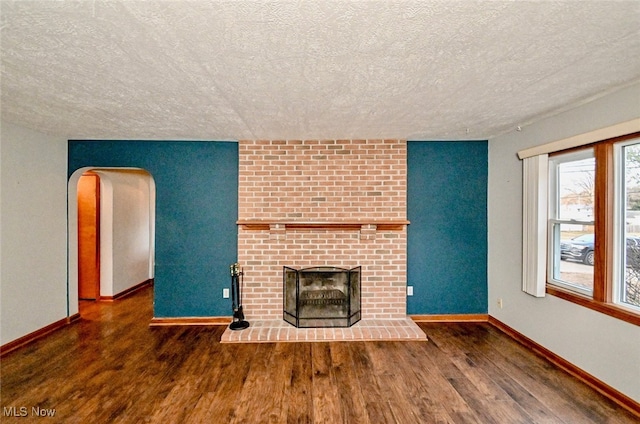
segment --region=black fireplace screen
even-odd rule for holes
[[[284,320],[299,328],[334,327],[349,327],[361,319],[361,267],[346,269],[334,267],[322,267],[306,268],[298,270],[284,266],[283,282],[284,290]]]

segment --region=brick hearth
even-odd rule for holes
[[[425,333],[409,318],[392,320],[363,320],[348,328],[315,328],[299,329],[292,326],[281,319],[252,322],[250,328],[239,331],[234,331],[227,328],[221,339],[221,343],[257,343],[280,342],[311,342],[344,341],[414,341],[427,339]]]

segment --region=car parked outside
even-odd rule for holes
[[[576,260],[592,266],[594,265],[594,234],[584,234],[567,241],[561,241],[560,247],[561,259],[564,260]]]
[[[576,260],[592,266],[594,265],[594,234],[584,234],[567,241],[561,241],[561,260]],[[640,270],[640,237],[636,236],[628,236],[626,239],[626,262],[627,266],[635,269]]]

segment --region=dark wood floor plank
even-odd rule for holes
[[[438,349],[434,344],[430,343],[410,344],[411,348],[416,351],[410,353],[412,358],[418,358],[408,363],[418,363],[422,366],[412,368],[415,372],[416,377],[420,382],[425,392],[425,396],[437,407],[442,408],[454,423],[479,423],[479,418],[451,384],[449,379],[443,375],[437,365],[438,359],[433,360],[436,355],[432,354]]]
[[[449,404],[446,394],[440,385],[434,385],[433,367],[412,367],[396,366],[400,364],[424,363],[416,347],[427,342],[393,343],[387,347],[387,361],[392,368],[392,372],[399,381],[400,387],[410,401],[411,407],[419,422],[440,423],[449,423],[454,422],[453,418],[448,414],[446,405]],[[450,394],[455,394],[453,390],[449,390]],[[462,399],[458,398],[457,401],[463,403]],[[447,385],[444,379],[440,382]]]
[[[438,332],[458,344],[463,344],[469,352],[477,352],[474,358],[501,370],[503,374],[529,394],[519,399],[526,399],[530,403],[525,409],[538,422],[578,422],[593,423],[616,422],[620,419],[625,423],[633,416],[626,411],[612,412],[620,408],[611,401],[594,398],[589,394],[594,392],[590,387],[569,375],[538,355],[533,354],[527,349],[510,338],[506,338],[496,329],[486,324],[448,324],[444,326],[434,326],[431,331],[433,335]],[[492,380],[497,380],[492,373]],[[483,355],[483,359],[476,355]]]
[[[461,349],[466,349],[466,357],[484,371],[488,378],[493,381],[511,398],[537,423],[559,424],[564,422],[548,408],[515,380],[512,376],[497,366],[493,352],[495,348],[489,336],[489,328],[483,325],[457,324],[447,324],[456,330],[452,331],[440,331],[436,328],[432,329],[431,334],[438,338],[444,337]],[[467,331],[471,328],[477,331]]]
[[[557,408],[571,409],[573,414],[588,418],[591,422],[600,423],[609,423],[628,422],[629,418],[639,420],[627,411],[621,408],[611,400],[598,396],[593,396],[594,390],[584,383],[568,374],[539,355],[533,354],[530,351],[509,338],[505,338],[497,329],[489,326],[489,333],[493,340],[501,340],[506,348],[500,350],[496,353],[512,363],[510,369],[520,368],[527,376],[535,376],[526,381],[540,383],[549,390],[540,390],[540,396],[545,396],[545,401],[550,402],[559,399],[561,403]]]
[[[98,422],[121,423],[211,422],[302,423],[463,423],[520,422],[580,424],[607,423],[626,424],[639,422],[636,417],[488,324],[419,324],[431,339],[426,342],[345,342],[250,344],[219,344],[224,327],[148,327],[152,314],[152,291],[150,287],[113,303],[88,303],[81,305],[82,320],[5,356],[0,363],[1,411],[24,407],[55,408],[55,422],[74,423]],[[3,415],[2,422],[12,422],[12,418]],[[20,422],[31,422],[35,417],[28,417]]]
[[[217,380],[210,379],[210,385],[200,388],[202,395],[186,421],[190,422],[222,422],[229,423],[234,421],[237,415],[237,411],[245,407],[239,402],[245,382],[247,378],[252,361],[255,356],[256,345],[252,345],[250,350],[245,346],[236,345],[223,348],[220,357],[213,358],[209,365],[212,369],[219,367]],[[204,419],[199,421],[199,417]]]
[[[312,362],[311,358],[312,344],[306,343],[292,343],[286,345],[291,346],[292,364],[289,383],[285,395],[286,401],[283,406],[283,415],[286,415],[286,424],[306,424],[314,422],[313,415]]]
[[[366,424],[370,423],[363,394],[363,387],[359,383],[355,372],[352,354],[348,343],[336,342],[338,343],[330,343],[331,368],[332,382],[338,390],[338,398],[342,416],[345,423],[357,423]]]
[[[463,413],[466,421],[472,418],[482,423],[521,422],[526,423],[530,421],[515,402],[508,403],[508,396],[501,390],[488,378],[468,363],[464,353],[447,344],[444,340],[436,335],[428,334],[430,343],[424,347],[430,359],[435,362],[442,375],[446,380],[448,385],[454,389],[463,402],[458,402],[457,414]]]
[[[286,417],[282,415],[283,410],[282,406],[286,401],[285,396],[291,377],[292,361],[290,345],[269,343],[258,345],[252,360],[248,375],[243,385],[242,392],[238,399],[238,403],[244,407],[238,409],[233,422],[242,423],[281,423]]]
[[[477,332],[471,332],[467,329],[461,329],[455,324],[448,324],[446,330],[443,328],[434,330],[445,334],[449,337],[459,337],[463,340],[470,341],[467,345],[469,350],[484,347],[484,351],[490,356],[490,361],[497,367],[501,369],[526,390],[530,393],[536,393],[537,397],[546,409],[554,411],[563,410],[562,415],[567,423],[578,422],[591,422],[575,404],[566,400],[555,391],[539,380],[539,373],[551,371],[551,369],[545,370],[539,368],[532,374],[526,371],[525,366],[551,365],[549,363],[533,355],[522,346],[510,339],[502,337],[498,334],[491,334],[491,330],[484,324],[480,326],[485,327],[487,332],[485,335],[493,345],[485,345],[484,339],[479,340]],[[514,359],[523,354],[531,360],[526,365]],[[479,326],[478,324],[472,326]]]
[[[463,373],[464,377],[451,379],[450,382],[474,410],[482,410],[484,414],[481,418],[486,422],[494,422],[529,423],[533,422],[530,417],[512,397],[498,384],[494,381],[493,376],[472,360],[468,352],[474,348],[468,342],[458,343],[463,338],[451,336],[451,332],[431,333],[431,341],[437,345],[456,366]],[[494,406],[486,411],[480,406],[488,400]],[[450,325],[453,329],[460,328],[456,324]]]
[[[321,342],[312,344],[312,393],[314,417],[314,423],[342,423],[346,422],[342,414],[339,402],[338,388],[335,383],[331,370],[332,366],[331,359],[330,344],[326,342]]]
[[[388,397],[386,393],[386,388],[379,385],[379,381],[374,377],[375,370],[368,351],[366,347],[368,343],[362,342],[354,342],[350,347],[352,352],[355,369],[355,374],[362,389],[363,400],[365,404],[370,423],[395,423],[397,422],[388,404]]]
[[[405,342],[375,342],[366,344],[374,369],[374,374],[380,387],[384,387],[387,397],[387,403],[396,420],[401,423],[422,422],[434,422],[436,418],[431,414],[431,410],[424,404],[421,394],[422,390],[421,384],[416,381],[415,373],[410,368],[398,367],[398,362],[394,360],[393,350]]]

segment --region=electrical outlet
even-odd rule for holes
[[[498,306],[501,310],[503,307],[503,300],[502,298],[498,298],[497,303]]]
[[[230,297],[230,293],[229,288],[223,288],[223,298],[228,298]]]
[[[413,296],[413,286],[407,286],[407,296]]]

